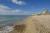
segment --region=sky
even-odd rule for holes
[[[30,15],[35,12],[40,12],[41,10],[46,8],[46,9],[50,10],[50,0],[0,0],[0,15]]]

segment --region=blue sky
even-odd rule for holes
[[[50,0],[0,0],[0,14],[9,15],[30,15],[34,12],[38,12],[43,9],[46,8],[49,10],[50,10]]]

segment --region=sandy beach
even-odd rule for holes
[[[24,31],[24,33],[50,33],[50,15],[39,15],[35,16],[31,16],[25,19],[24,22],[24,23],[26,27]],[[13,33],[13,32],[17,33],[17,31],[15,30],[11,32]],[[22,29],[21,28],[21,30],[22,30]],[[21,32],[20,31],[20,33],[21,33]]]

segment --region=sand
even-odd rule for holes
[[[26,26],[24,33],[50,33],[50,15],[37,15],[35,16],[30,16],[23,21]],[[14,31],[12,32],[16,33],[18,32]],[[20,33],[21,33],[21,32],[20,31]]]

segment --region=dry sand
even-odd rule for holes
[[[50,15],[39,15],[35,16],[31,16],[25,19],[24,22],[26,23],[24,23],[26,26],[24,33],[50,33]],[[14,33],[18,33],[16,32],[14,31]],[[21,33],[21,32],[20,31],[20,33]]]
[[[32,16],[27,19],[26,24],[27,28],[26,26],[26,33],[50,33],[50,15],[43,15],[37,16],[39,15],[35,16]]]

